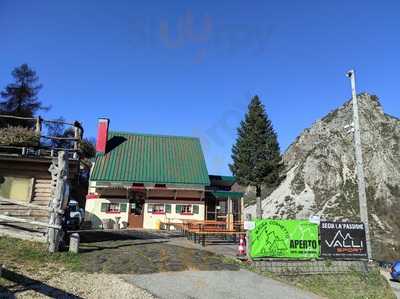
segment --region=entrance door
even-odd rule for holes
[[[139,201],[141,202],[135,202],[130,204],[130,209],[128,219],[128,227],[131,228],[143,228],[143,217],[144,211],[143,207],[144,205],[144,201]]]

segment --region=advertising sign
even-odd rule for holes
[[[321,222],[320,226],[321,248],[321,256],[335,258],[367,258],[366,237],[364,225],[363,223],[344,222]]]
[[[262,257],[295,258],[305,259],[310,258],[318,258],[320,253],[318,233],[318,225],[305,220],[257,220],[255,223],[255,228],[250,232],[251,246],[250,254],[252,258]]]

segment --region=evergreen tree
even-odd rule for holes
[[[38,84],[38,77],[35,71],[30,68],[27,64],[23,64],[12,71],[15,82],[10,84],[5,87],[5,90],[0,93],[1,98],[4,100],[0,102],[0,113],[3,114],[24,117],[32,117],[40,110],[47,110],[47,108],[43,107],[37,96],[43,85]],[[5,125],[18,126],[31,127],[34,122],[19,120],[7,120],[6,124],[4,121],[0,125],[5,126]]]
[[[239,184],[246,186],[252,186],[256,188],[257,203],[257,218],[262,218],[261,199],[261,187],[271,188],[275,186],[279,183],[279,179],[281,166],[281,159],[280,150],[276,134],[274,130],[271,122],[268,118],[264,106],[260,101],[258,96],[254,96],[249,104],[247,112],[237,131],[238,136],[235,144],[232,149],[232,156],[233,164],[229,165],[232,172],[236,177]]]

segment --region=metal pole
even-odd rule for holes
[[[350,70],[347,74],[351,82],[352,94],[353,112],[354,134],[355,157],[356,159],[356,168],[358,183],[358,190],[361,221],[364,223],[366,235],[367,249],[368,259],[372,261],[372,252],[370,240],[368,213],[365,185],[364,167],[363,164],[362,148],[359,117],[358,102],[356,93],[355,82],[355,74],[354,70]]]
[[[263,215],[262,205],[261,194],[261,189],[258,185],[256,188],[256,218],[258,219],[262,219]]]

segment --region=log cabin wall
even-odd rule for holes
[[[42,206],[47,207],[52,197],[53,185],[52,179],[49,168],[54,158],[48,157],[26,157],[20,156],[16,157],[10,156],[0,156],[0,177],[7,177],[26,178],[31,179],[30,194],[30,203]],[[48,212],[30,207],[26,207],[8,203],[0,202],[0,214],[20,218],[48,223],[49,221],[49,216]],[[29,231],[33,234],[44,235],[46,228],[22,223],[0,223],[0,229],[25,230]],[[76,185],[78,181],[78,161],[69,161],[69,179],[72,185]]]

